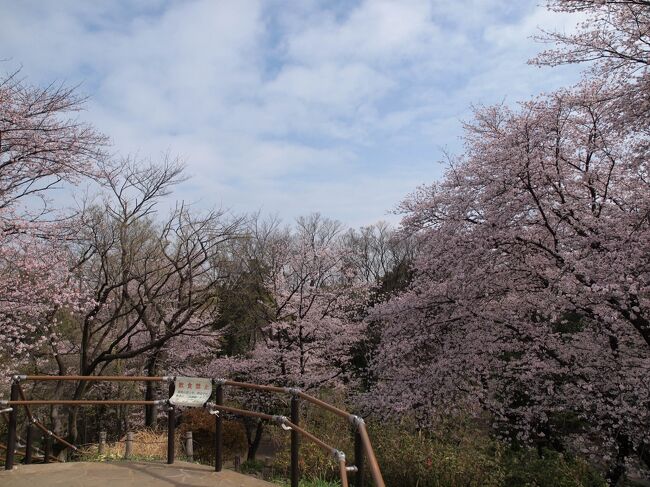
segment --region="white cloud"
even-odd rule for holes
[[[400,2],[379,0],[365,3],[353,10],[343,22],[331,15],[316,13],[317,20],[305,25],[298,19],[294,19],[298,26],[290,25],[295,30],[287,41],[289,58],[305,63],[318,64],[325,62],[346,62],[359,60],[383,63],[387,61],[401,61],[418,52],[433,37],[440,35],[437,25],[431,22],[432,7],[428,2],[404,0]]]
[[[183,156],[194,179],[180,187],[177,197],[249,211],[261,208],[289,217],[316,210],[355,225],[379,219],[417,185],[441,176],[439,146],[459,147],[460,119],[468,117],[470,103],[514,101],[574,79],[575,70],[540,71],[524,63],[540,48],[527,38],[538,26],[570,28],[570,22],[535,6],[535,1],[466,0],[457,2],[405,0],[371,0],[335,7],[325,3],[252,1],[220,2],[209,1],[85,2],[67,0],[52,2],[0,0],[0,58],[11,58],[7,70],[21,62],[29,79],[42,84],[57,80],[83,84],[80,89],[91,96],[88,113],[83,115],[114,139],[116,150],[155,158],[166,151]]]

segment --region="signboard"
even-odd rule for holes
[[[186,377],[176,377],[174,393],[169,401],[173,406],[203,407],[210,397],[212,392],[212,383],[211,379]]]

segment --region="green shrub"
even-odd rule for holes
[[[429,487],[476,486],[494,487],[503,485],[505,474],[503,466],[504,447],[499,443],[492,440],[476,426],[473,432],[464,431],[465,425],[459,421],[458,426],[459,430],[439,436],[415,431],[409,424],[371,425],[369,430],[375,451],[387,485],[399,485],[405,487],[425,486]]]
[[[540,455],[535,449],[517,450],[511,449],[505,460],[507,473],[505,483],[509,487],[605,487],[607,484],[599,473],[587,463],[574,457],[550,450],[543,450]]]
[[[247,460],[241,464],[240,468],[242,473],[247,474],[258,474],[263,472],[265,465],[263,461],[257,460]]]
[[[320,479],[313,479],[311,480],[301,480],[299,484],[300,487],[340,487],[342,484],[338,481],[331,481]],[[289,487],[291,482],[281,479],[279,480],[274,480],[274,484],[275,483],[282,487]]]
[[[420,431],[407,421],[391,424],[368,421],[369,432],[373,447],[387,485],[406,487],[602,487],[606,485],[601,475],[585,461],[552,451],[543,451],[541,455],[536,450],[511,448],[491,436],[489,428],[477,420],[466,418],[447,418],[429,432]],[[337,417],[316,408],[307,407],[302,410],[301,425],[328,444],[347,453],[349,464],[354,464],[352,435],[348,425]],[[330,456],[308,440],[301,440],[300,470],[306,486],[336,485],[339,479],[337,466]],[[282,446],[273,463],[273,471],[288,479],[290,463],[289,435],[281,430],[271,429],[275,438]],[[370,486],[370,471],[365,472]],[[346,407],[338,401],[339,406]]]
[[[343,419],[321,409],[303,403],[301,411],[300,426],[315,435],[327,444],[346,453],[349,463],[353,463],[353,450],[352,431],[349,423]],[[339,472],[337,463],[331,454],[307,439],[301,437],[301,442],[299,463],[301,476],[305,481],[322,482],[314,485],[331,485],[326,482],[339,481]],[[290,471],[290,434],[278,428],[271,427],[269,431],[273,440],[280,448],[273,461],[273,470],[277,476],[288,478]],[[330,403],[344,407],[341,400],[331,394],[326,400]]]

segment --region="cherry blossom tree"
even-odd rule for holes
[[[614,485],[635,457],[650,466],[646,430],[650,400],[650,271],[649,252],[650,180],[648,166],[648,42],[650,4],[644,1],[561,0],[549,2],[554,10],[582,12],[589,19],[573,34],[546,33],[543,38],[560,44],[532,61],[539,64],[591,62],[591,74],[577,86],[534,99],[513,110],[500,106],[479,109],[466,129],[466,151],[460,158],[450,158],[448,170],[442,182],[422,187],[402,204],[404,232],[419,239],[413,281],[407,290],[374,310],[373,319],[383,320],[381,343],[373,369],[380,382],[371,394],[375,411],[412,413],[424,424],[432,422],[438,411],[490,411],[496,431],[512,440],[581,451],[609,464],[608,479]]]
[[[38,232],[45,233],[48,215],[56,221],[63,216],[51,212],[51,190],[64,183],[77,183],[87,176],[98,177],[97,163],[105,159],[106,138],[72,116],[83,109],[84,99],[79,97],[73,88],[67,88],[61,85],[51,85],[45,88],[32,87],[17,73],[0,78],[0,219],[3,235],[25,232],[26,223],[36,224]],[[52,230],[62,230],[61,225],[55,225]]]
[[[61,360],[58,351],[69,347],[59,329],[62,323],[68,321],[71,314],[82,312],[93,304],[89,294],[74,278],[70,271],[74,257],[66,246],[51,240],[45,241],[24,235],[7,237],[0,249],[0,268],[4,271],[0,286],[1,303],[0,308],[0,357],[4,357],[0,371],[3,375],[33,367],[38,361],[43,367],[50,359]]]
[[[28,360],[55,353],[60,337],[56,322],[64,318],[65,311],[78,312],[90,303],[90,298],[83,288],[75,283],[69,270],[73,258],[64,242],[73,238],[77,222],[74,213],[52,208],[51,199],[54,190],[63,185],[74,185],[89,178],[98,178],[98,163],[105,160],[106,138],[73,116],[83,108],[83,100],[71,89],[58,84],[43,88],[31,86],[17,72],[0,78],[0,268],[3,277],[0,281],[0,319],[2,326],[0,349],[4,371],[24,366]]]
[[[278,256],[269,272],[266,285],[274,299],[268,310],[269,324],[262,330],[262,340],[254,350],[253,355],[258,371],[257,375],[266,382],[309,389],[344,379],[351,348],[360,338],[364,326],[354,318],[366,296],[365,288],[355,281],[355,271],[346,263],[346,252],[340,240],[341,227],[339,223],[316,214],[297,219],[295,234],[281,236],[273,245],[278,246]]]
[[[547,3],[550,9],[558,12],[579,13],[585,18],[578,27],[577,31],[569,34],[562,32],[544,32],[536,39],[554,46],[531,61],[537,64],[555,66],[560,64],[591,63],[594,72],[602,76],[618,76],[619,71],[626,81],[636,81],[635,76],[643,77],[647,74],[646,69],[650,62],[650,47],[648,42],[649,34],[647,27],[650,22],[650,6],[646,0],[552,0]]]
[[[212,363],[213,372],[241,380],[284,387],[297,387],[307,390],[322,387],[340,387],[352,380],[351,365],[353,348],[363,337],[365,326],[359,315],[367,299],[367,286],[351,264],[350,254],[343,241],[341,223],[314,214],[297,219],[295,229],[283,227],[278,219],[260,220],[259,216],[251,221],[245,247],[239,253],[245,256],[246,276],[256,275],[265,288],[265,293],[255,292],[259,300],[256,333],[249,352],[235,357],[222,357]],[[235,396],[239,402],[252,409],[266,410],[283,407],[277,397],[248,392]],[[249,458],[253,459],[262,436],[264,422],[244,420],[249,443]]]
[[[599,83],[592,83],[524,103],[518,111],[496,106],[477,111],[474,123],[467,126],[466,154],[453,161],[443,181],[423,188],[403,203],[405,229],[419,237],[421,247],[415,263],[416,274],[411,288],[375,311],[386,322],[375,370],[382,381],[373,395],[378,409],[413,411],[426,423],[439,408],[490,409],[500,432],[523,441],[550,442],[612,457],[611,479],[620,476],[625,458],[645,452],[645,427],[648,423],[650,355],[649,299],[650,185],[646,153],[639,154],[636,131],[617,119],[623,114],[613,110],[617,103]],[[575,432],[561,430],[562,421],[575,423]]]
[[[548,2],[549,8],[556,11],[581,14],[584,20],[573,33],[543,32],[537,39],[553,46],[529,62],[542,66],[554,66],[564,64],[584,64],[589,67],[588,76],[607,83],[610,96],[619,102],[611,108],[627,115],[619,121],[629,126],[634,126],[638,133],[643,134],[646,145],[650,123],[650,46],[650,6],[646,0],[553,0]]]

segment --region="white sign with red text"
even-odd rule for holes
[[[211,379],[186,377],[176,377],[174,393],[170,399],[170,403],[175,406],[198,407],[203,407],[210,397],[212,392],[212,383]]]

